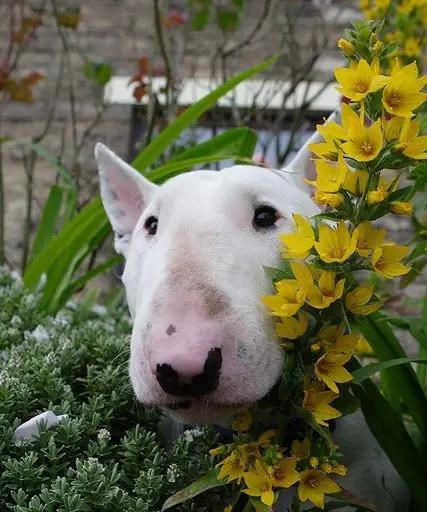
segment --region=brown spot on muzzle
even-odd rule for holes
[[[197,291],[200,296],[201,302],[205,307],[209,316],[218,316],[229,308],[230,301],[223,291],[209,282],[202,264],[191,256],[191,252],[187,246],[178,252],[180,255],[180,262],[174,262],[170,268],[165,282],[172,286],[172,292],[178,292],[179,296],[185,291]]]
[[[174,325],[170,324],[166,330],[166,334],[169,336],[173,335],[176,331],[176,329]]]

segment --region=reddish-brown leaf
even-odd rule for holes
[[[140,102],[145,95],[146,93],[146,85],[142,83],[136,87],[135,88],[133,92],[133,95],[136,101],[139,102]]]

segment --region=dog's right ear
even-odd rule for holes
[[[123,161],[114,153],[102,144],[98,143],[95,148],[95,157],[97,162],[100,180],[100,191],[104,207],[115,234],[114,245],[117,252],[122,254],[126,257],[130,243],[132,233],[142,213],[152,198],[158,187],[150,182],[134,169]]]

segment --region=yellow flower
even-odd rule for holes
[[[306,409],[311,412],[316,422],[327,427],[327,420],[334,419],[339,417],[343,414],[329,404],[336,399],[339,395],[331,391],[320,391],[316,388],[310,388],[304,391],[304,398],[302,406]]]
[[[359,341],[356,347],[356,350],[357,354],[362,355],[360,356],[372,355],[375,353],[369,343],[364,336],[360,336]]]
[[[308,315],[303,312],[298,312],[298,318],[294,317],[282,318],[281,322],[276,324],[276,333],[278,337],[287,339],[294,340],[303,335],[307,329],[308,323]]]
[[[342,195],[338,193],[331,193],[316,191],[313,198],[316,203],[322,206],[327,206],[337,208],[345,201]]]
[[[412,37],[410,37],[405,41],[403,50],[404,54],[408,57],[419,57],[421,53],[421,40],[418,38]]]
[[[212,457],[216,457],[223,454],[227,451],[227,445],[221,445],[217,447],[210,450],[209,449],[209,453]]]
[[[295,483],[299,481],[300,475],[296,470],[297,458],[295,457],[285,457],[279,461],[279,463],[273,466],[268,468],[268,471],[274,486],[277,487],[283,487],[288,488],[295,484]]]
[[[336,229],[333,228],[325,224],[320,225],[319,230],[319,241],[314,244],[317,251],[321,259],[326,263],[339,262],[344,262],[353,254],[356,248],[356,238],[353,233],[351,236],[344,221],[340,221]]]
[[[336,166],[324,160],[316,160],[315,163],[317,175],[317,181],[304,180],[309,184],[313,185],[319,190],[323,192],[335,193],[339,191],[345,179],[348,169],[341,152],[338,157],[338,163]]]
[[[310,457],[309,463],[312,468],[318,468],[319,464],[319,458],[317,457]]]
[[[300,441],[296,439],[292,442],[291,447],[291,451],[292,455],[296,457],[297,460],[300,460],[307,459],[310,455],[311,444],[309,438],[305,437],[303,441]]]
[[[227,478],[228,483],[236,479],[239,484],[244,474],[245,468],[245,462],[241,454],[235,449],[229,456],[216,465],[221,468],[217,478],[220,480]]]
[[[247,410],[242,413],[232,422],[231,426],[233,430],[240,432],[245,432],[249,430],[252,424],[253,420],[251,412]]]
[[[348,310],[354,314],[363,316],[368,315],[379,309],[382,303],[378,302],[369,303],[372,297],[373,293],[373,287],[368,285],[360,285],[346,295],[345,300],[345,305]]]
[[[421,92],[427,82],[427,75],[418,79],[418,68],[415,62],[401,68],[397,65],[394,66],[390,80],[385,88],[383,92],[383,104],[386,111],[393,115],[404,117],[412,117],[414,111],[427,99],[427,95]]]
[[[336,88],[342,95],[354,101],[361,101],[370,93],[374,92],[382,88],[387,84],[389,77],[384,76],[379,74],[379,67],[378,60],[374,59],[370,66],[366,60],[361,59],[357,64],[349,68],[339,68],[335,69],[335,76],[337,81],[341,86]]]
[[[338,40],[337,45],[340,50],[347,56],[351,56],[355,55],[355,49],[352,43],[342,38]]]
[[[339,464],[335,466],[333,464],[332,468],[332,472],[341,476],[346,476],[348,469],[343,464]]]
[[[393,148],[397,151],[400,151],[409,158],[420,160],[427,159],[427,135],[419,136],[418,135],[420,127],[420,122],[416,120],[411,121],[408,117],[402,124],[401,132],[399,138],[399,143]]]
[[[359,334],[354,333],[345,335],[344,333],[346,328],[345,323],[343,322],[338,325],[329,325],[321,329],[318,335],[321,344],[327,353],[335,353],[352,354],[357,346],[360,336]]]
[[[298,488],[298,497],[303,502],[309,500],[317,507],[323,509],[324,505],[325,495],[340,492],[340,487],[322,471],[315,469],[310,469],[302,472]]]
[[[352,120],[349,129],[349,140],[342,145],[342,149],[346,155],[360,162],[370,161],[377,157],[381,150],[383,145],[383,138],[381,126],[381,120],[377,120],[369,127],[365,126],[362,118],[358,118],[357,120]]]
[[[264,433],[260,435],[257,444],[260,446],[266,446],[270,443],[272,438],[276,436],[277,434],[276,430],[272,429],[265,431]]]
[[[224,507],[223,512],[232,512],[233,508],[232,509],[232,505],[226,505],[228,506]]]
[[[296,279],[304,289],[307,303],[318,309],[323,309],[327,307],[333,302],[342,297],[345,281],[345,279],[341,279],[338,283],[335,283],[335,272],[323,271],[321,272],[317,281],[317,285],[314,284],[313,274],[309,266],[299,262],[292,262],[290,265]]]
[[[357,346],[360,339],[360,334],[354,333],[343,335],[337,336],[333,342],[327,343],[325,345],[325,349],[327,353],[331,353],[352,354],[355,352]]]
[[[394,140],[399,139],[400,135],[405,119],[405,118],[395,116],[390,119],[383,118],[382,125],[383,123],[383,130],[385,138],[387,142]]]
[[[358,170],[354,172],[349,171],[346,176],[343,186],[344,189],[350,192],[356,196],[361,196],[366,188],[368,182],[369,176],[369,172],[362,170]]]
[[[297,280],[285,279],[276,283],[277,294],[270,296],[264,296],[261,301],[272,311],[272,316],[285,317],[290,317],[296,314],[303,305],[305,301],[305,290]]]
[[[308,256],[314,244],[315,238],[313,229],[308,219],[298,214],[294,214],[293,217],[295,225],[295,232],[290,234],[283,234],[279,237],[281,241],[285,246],[282,250],[282,253],[285,258],[298,258],[303,259]]]
[[[365,221],[358,225],[354,231],[356,239],[356,251],[360,256],[365,257],[370,256],[375,248],[385,243],[386,230],[382,229],[373,227],[369,221]]]
[[[400,261],[409,254],[410,249],[409,247],[397,245],[392,243],[389,243],[375,249],[372,254],[371,261],[373,268],[378,275],[389,279],[398,276],[407,274],[412,268],[403,264]]]
[[[351,354],[327,353],[320,357],[315,366],[315,374],[318,379],[326,384],[333,392],[338,393],[339,391],[336,383],[342,383],[349,382],[352,378],[351,374],[342,366],[347,363],[351,358]]]
[[[244,444],[238,446],[238,449],[244,461],[246,466],[252,463],[260,457],[260,453],[259,449],[260,445],[258,442],[252,442]]]
[[[391,184],[389,183],[381,177],[377,186],[375,190],[369,192],[367,196],[367,200],[368,204],[372,205],[373,204],[377,204],[384,201],[389,195],[391,191]]]
[[[258,459],[248,472],[244,473],[244,478],[247,488],[242,491],[250,496],[260,497],[262,503],[268,506],[272,506],[275,496],[274,492],[272,488],[273,483],[266,465]]]
[[[411,215],[413,211],[413,207],[412,203],[408,202],[396,201],[392,201],[389,206],[392,213],[402,215]]]
[[[325,462],[321,464],[320,468],[323,472],[327,474],[331,474],[332,472],[332,468],[331,464]]]
[[[307,287],[306,294],[306,300],[308,304],[317,309],[323,309],[329,307],[334,302],[342,297],[344,289],[345,282],[344,278],[335,283],[335,272],[323,271],[318,280],[318,286],[313,284]]]
[[[342,103],[341,108],[342,126],[334,121],[330,121],[316,125],[316,130],[325,140],[325,142],[310,144],[309,149],[316,155],[321,158],[332,159],[337,159],[338,148],[342,143],[344,141],[348,140],[348,126],[350,120],[357,116],[349,105]]]

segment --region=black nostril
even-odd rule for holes
[[[208,353],[208,356],[204,364],[203,372],[193,377],[190,383],[183,381],[171,365],[166,363],[162,364],[157,364],[156,371],[156,379],[163,390],[167,393],[175,396],[192,397],[199,397],[215,391],[218,387],[220,374],[222,363],[222,353],[220,348],[216,347],[211,349]]]

